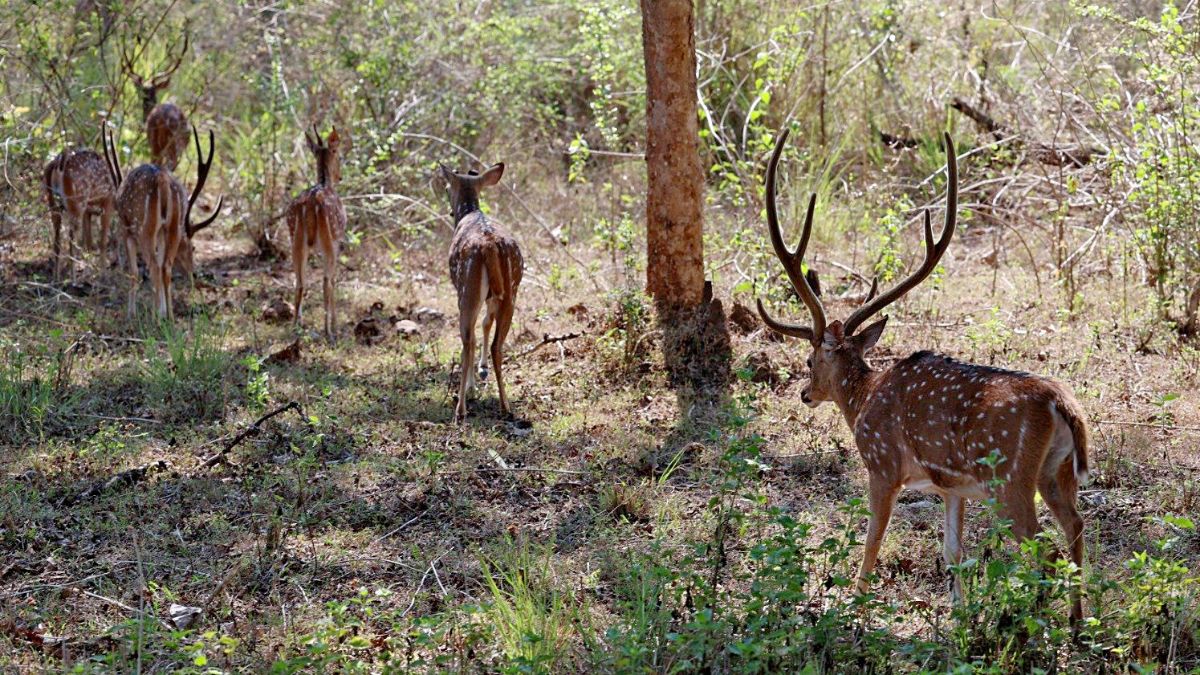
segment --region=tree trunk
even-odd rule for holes
[[[643,42],[647,88],[647,291],[654,299],[663,339],[664,362],[674,385],[687,384],[697,390],[723,389],[729,380],[731,347],[721,302],[712,299],[712,288],[704,279],[703,241],[704,169],[700,157],[693,0],[641,0],[643,23]]]
[[[648,175],[647,224],[648,241],[647,288],[659,307],[695,307],[701,303],[704,284],[703,251],[702,242],[704,171],[700,160],[696,92],[696,61],[693,28],[693,9],[691,0],[641,0],[643,19],[643,41],[647,87],[647,135],[646,158]]]

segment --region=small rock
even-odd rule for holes
[[[405,338],[420,335],[420,327],[416,322],[406,319],[395,322],[393,326],[395,333]]]
[[[435,322],[442,322],[445,318],[444,313],[429,307],[421,307],[412,311],[411,315],[414,320],[421,324],[427,324]]]
[[[293,319],[295,315],[294,307],[291,303],[279,298],[276,298],[268,303],[262,310],[261,315],[262,320],[268,323],[282,323]]]
[[[169,608],[169,615],[172,623],[179,629],[184,629],[192,623],[194,619],[202,613],[202,609],[198,607],[185,606],[180,604],[172,603]]]

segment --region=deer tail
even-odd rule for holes
[[[1060,387],[1058,387],[1053,401],[1058,412],[1066,422],[1072,433],[1073,445],[1072,461],[1074,474],[1079,485],[1086,485],[1089,479],[1089,433],[1087,428],[1085,416],[1081,407],[1074,397]]]
[[[505,278],[503,268],[500,261],[498,246],[493,245],[486,248],[484,261],[488,282],[489,292],[499,301],[503,301],[508,285]]]

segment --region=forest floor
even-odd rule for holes
[[[605,291],[613,283],[582,273],[559,280],[540,261],[562,254],[541,229],[519,229],[530,265],[506,354],[505,376],[516,421],[499,418],[493,378],[486,382],[462,426],[452,423],[459,344],[441,233],[395,262],[351,251],[339,268],[339,341],[330,347],[313,331],[322,324],[319,273],[314,267],[298,351],[284,351],[298,338],[289,321],[265,321],[264,310],[293,294],[290,262],[259,260],[250,244],[214,229],[199,238],[196,288],[177,284],[175,328],[124,319],[125,277],[84,264],[76,284],[53,283],[42,239],[21,235],[0,241],[0,341],[6,356],[3,395],[26,399],[29,412],[0,442],[0,665],[55,669],[92,658],[115,667],[167,668],[176,663],[257,669],[297,652],[333,611],[326,603],[372,594],[376,609],[417,617],[489,600],[487,566],[527,544],[545,551],[553,583],[586,611],[600,634],[616,613],[613,589],[632,552],[661,544],[680,546],[710,535],[714,473],[724,449],[719,431],[728,412],[668,388],[652,324],[635,316],[642,300]],[[996,268],[988,230],[966,231],[955,241],[947,278],[897,307],[873,362],[881,367],[919,348],[1061,378],[1079,395],[1091,426],[1093,481],[1080,494],[1090,568],[1120,579],[1126,559],[1163,535],[1162,514],[1196,513],[1200,500],[1200,352],[1176,347],[1171,335],[1123,329],[1118,317],[1145,294],[1099,272],[1085,283],[1082,309],[1072,318],[1057,309],[1058,290],[1018,262]],[[735,382],[729,394],[755,411],[747,429],[765,438],[760,487],[771,503],[814,525],[817,538],[846,524],[839,506],[865,493],[865,473],[842,418],[830,404],[813,411],[799,402],[807,349],[732,324],[735,369],[757,374]],[[941,561],[941,506],[935,497],[906,491],[887,534],[876,589],[884,600],[912,610],[917,632],[951,611],[946,572]],[[728,309],[753,302],[722,279],[716,289]],[[987,523],[976,504],[968,514],[968,553]],[[393,329],[390,318],[414,320],[419,332],[407,337]],[[263,422],[258,433],[241,437],[259,418],[293,402],[297,405]],[[1191,559],[1200,556],[1200,536],[1180,542]],[[840,317],[851,303],[829,299],[829,312]],[[599,257],[584,244],[571,247],[573,257]],[[543,337],[577,336],[538,347]],[[1060,536],[1043,507],[1043,524]]]

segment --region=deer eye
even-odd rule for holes
[[[812,361],[811,357],[809,357],[806,362],[806,365],[811,371],[812,367]]]

